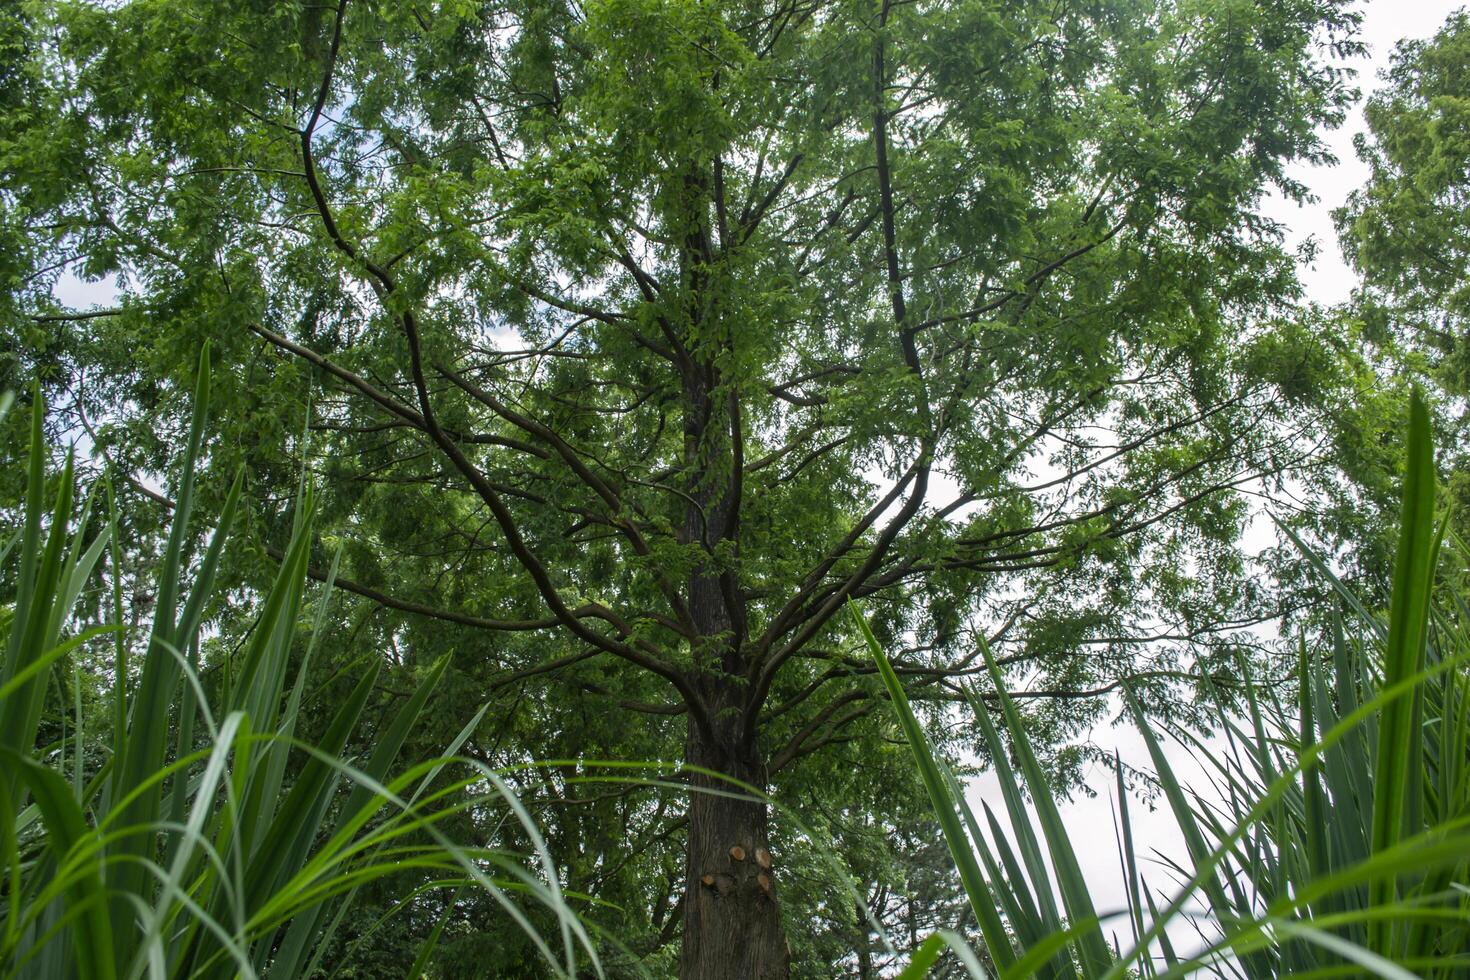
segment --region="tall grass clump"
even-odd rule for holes
[[[472,718],[442,758],[399,766],[400,752],[445,669],[435,664],[401,709],[372,733],[367,758],[344,757],[377,681],[380,659],[368,658],[351,693],[336,706],[320,738],[309,744],[296,736],[315,639],[326,612],[331,582],[309,610],[306,584],[311,535],[311,495],[303,494],[279,574],[260,598],[258,619],[227,670],[204,676],[199,661],[201,627],[241,498],[243,480],[235,479],[220,513],[207,515],[214,530],[201,556],[188,553],[197,464],[203,453],[209,395],[208,372],[201,366],[172,523],[157,578],[155,620],[137,649],[123,628],[115,512],[97,523],[94,512],[112,509],[109,494],[94,489],[78,507],[70,459],[48,498],[40,398],[34,408],[21,529],[0,551],[13,592],[2,598],[4,644],[0,675],[0,976],[28,978],[304,977],[312,974],[362,886],[386,876],[410,873],[417,889],[483,888],[529,935],[552,975],[571,976],[597,963],[593,946],[557,884],[556,870],[530,816],[495,772],[453,755],[480,719]],[[86,754],[97,741],[79,704],[59,742],[39,744],[48,685],[83,649],[110,648],[110,737],[103,759]],[[506,811],[536,848],[530,856],[453,843],[438,825],[464,807],[493,805]],[[113,624],[75,633],[69,625],[82,590],[102,588],[101,562],[110,548]],[[434,944],[431,936],[404,976],[420,974]],[[531,906],[537,921],[555,924],[549,939],[532,926]]]
[[[1001,977],[1077,978],[1172,977],[1198,972],[1253,980],[1283,976],[1465,977],[1470,974],[1470,625],[1470,607],[1455,593],[1435,601],[1434,578],[1443,533],[1434,520],[1435,482],[1427,410],[1417,394],[1411,406],[1407,463],[1391,601],[1386,617],[1370,611],[1298,540],[1344,606],[1328,648],[1313,657],[1304,641],[1294,704],[1247,684],[1244,711],[1219,713],[1223,749],[1182,732],[1178,737],[1211,775],[1221,802],[1209,802],[1183,785],[1131,692],[1125,697],[1188,855],[1181,862],[1163,862],[1173,897],[1144,876],[1120,772],[1117,790],[1117,840],[1127,899],[1124,909],[1098,909],[1017,710],[987,649],[994,710],[974,691],[968,703],[1001,783],[1004,820],[985,802],[975,815],[953,773],[933,754],[893,668],[856,612],[917,762],[992,963]],[[949,943],[980,976],[983,972],[960,938],[936,934],[917,951],[906,976],[922,976]],[[1186,918],[1200,940],[1186,953],[1171,940],[1169,927]],[[1209,914],[1202,919],[1189,910],[1201,903]]]

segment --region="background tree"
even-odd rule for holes
[[[1181,671],[1233,672],[1237,627],[1278,614],[1280,602],[1235,544],[1248,510],[1244,499],[1314,460],[1314,399],[1292,388],[1295,354],[1315,343],[1272,325],[1298,289],[1277,228],[1255,210],[1269,187],[1299,198],[1287,164],[1324,158],[1316,127],[1340,121],[1349,93],[1319,53],[1350,54],[1355,20],[1343,0],[879,3],[629,0],[287,5],[142,0],[124,5],[40,4],[27,67],[41,86],[4,132],[5,203],[34,255],[17,353],[143,488],[167,455],[180,370],[207,336],[220,359],[221,467],[248,459],[264,492],[257,527],[269,554],[302,462],[323,482],[325,544],[344,546],[346,589],[391,609],[489,636],[455,648],[525,678],[592,675],[603,719],[678,728],[690,785],[679,874],[682,976],[777,977],[789,972],[778,897],[788,858],[772,847],[765,804],[707,792],[726,785],[699,770],[777,790],[796,762],[841,743],[872,707],[872,665],[849,651],[840,614],[850,598],[866,599],[884,640],[903,640],[899,671],[936,692],[977,670],[976,633],[989,634],[1053,742],[1076,732],[1125,677],[1164,715],[1190,696]],[[68,311],[44,289],[64,268],[117,281],[115,307]],[[310,439],[300,437],[307,386],[316,387]]]
[[[1470,17],[1462,11],[1452,16],[1432,39],[1403,41],[1397,46],[1380,88],[1365,104],[1367,131],[1355,139],[1358,155],[1371,169],[1369,185],[1354,192],[1336,216],[1343,249],[1363,279],[1357,298],[1372,339],[1432,374],[1449,393],[1461,399],[1470,391],[1470,287],[1464,274],[1470,254],[1470,215],[1464,203],[1470,180]]]
[[[1432,38],[1401,41],[1364,109],[1367,129],[1354,140],[1359,158],[1370,167],[1370,179],[1334,213],[1342,250],[1362,279],[1351,303],[1340,314],[1344,341],[1360,348],[1379,366],[1380,380],[1341,421],[1339,463],[1377,510],[1392,514],[1392,488],[1399,473],[1397,439],[1374,439],[1372,417],[1392,420],[1402,410],[1383,403],[1402,401],[1402,389],[1412,380],[1432,383],[1440,395],[1435,405],[1446,491],[1458,504],[1453,513],[1462,514],[1470,492],[1463,442],[1470,382],[1470,282],[1466,275],[1470,249],[1470,74],[1470,16],[1463,11],[1453,14]],[[1387,539],[1379,536],[1378,557],[1364,583],[1379,579],[1387,568]],[[1371,540],[1367,534],[1352,533],[1358,540]]]

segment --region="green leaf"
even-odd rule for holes
[[[1422,664],[1438,540],[1434,520],[1435,479],[1428,414],[1421,392],[1415,391],[1410,408],[1407,462],[1385,658],[1385,685],[1390,687],[1418,673]],[[1415,722],[1420,695],[1417,690],[1383,705],[1374,778],[1372,846],[1375,853],[1391,847],[1418,827],[1406,827],[1410,789],[1415,785],[1411,773],[1419,769],[1422,756],[1422,734]],[[1395,948],[1388,923],[1371,923],[1369,949],[1389,957]],[[1387,905],[1397,892],[1392,878],[1370,884],[1370,902]]]
[[[80,976],[85,980],[112,980],[116,975],[117,956],[100,868],[100,845],[72,794],[72,788],[65,779],[48,768],[7,748],[0,747],[0,756],[6,766],[29,791],[40,811],[47,833],[46,844],[63,876],[68,905],[72,913],[79,917],[81,926],[71,930]]]
[[[1028,739],[1022,719],[1005,690],[1003,678],[987,645],[982,638],[981,646],[1013,745],[1029,790],[1057,877],[1057,884],[1073,929],[1084,974],[1102,975],[1114,961],[1101,931],[1089,890],[1054,799],[1052,789],[1041,768]]]
[[[873,634],[854,604],[849,603],[849,611],[877,664],[902,729],[909,744],[977,921],[993,960],[1002,967],[1010,965],[1016,958],[1003,924],[996,911],[995,902],[956,812],[956,806],[918,721],[911,709],[901,683]]]

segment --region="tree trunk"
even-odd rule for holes
[[[685,894],[682,910],[681,980],[785,980],[789,975],[789,955],[776,896],[777,863],[770,852],[767,804],[729,783],[691,770],[685,863]],[[701,640],[695,643],[695,683],[706,710],[698,720],[691,709],[687,723],[685,764],[729,777],[764,793],[767,788],[767,769],[757,740],[743,730],[749,691],[741,648],[744,613],[730,578],[707,567],[696,570],[689,582],[689,613]],[[706,513],[718,532],[728,530],[729,500],[712,504]]]
[[[774,884],[779,870],[769,848],[767,803],[701,791],[702,787],[726,793],[739,791],[712,778],[693,775],[685,856],[686,892],[683,908],[683,939],[680,980],[784,980],[789,974],[789,956]],[[691,720],[686,743],[685,763],[721,773],[763,790],[766,786],[765,765],[756,752],[739,750],[739,711],[716,712],[713,741]]]
[[[776,897],[778,867],[770,851],[767,804],[732,784],[691,770],[685,863],[685,895],[682,910],[683,942],[680,967],[680,980],[785,980],[789,974],[789,954]],[[767,769],[757,740],[743,729],[749,691],[741,645],[745,616],[731,575],[715,570],[713,559],[690,575],[688,594],[688,611],[699,638],[694,645],[695,674],[692,678],[705,708],[699,719],[692,709],[687,720],[685,764],[729,777],[764,793],[767,788]],[[703,516],[714,534],[724,537],[733,530],[733,494],[710,499]]]
[[[697,342],[680,346],[687,501],[681,542],[704,550],[687,580],[687,611],[692,629],[693,686],[698,690],[703,711],[691,704],[686,737],[685,764],[724,775],[765,792],[768,774],[755,734],[746,730],[745,714],[760,707],[750,702],[745,645],[747,630],[745,602],[735,571],[715,555],[722,544],[738,557],[744,462],[742,419],[738,390],[724,385],[715,348],[733,349],[733,335],[718,340],[718,292],[708,289],[716,249],[709,223],[710,182],[697,164],[683,184],[689,204],[680,275],[687,292],[688,336]],[[769,848],[767,804],[727,782],[691,771],[682,916],[681,980],[787,980],[790,955],[776,898],[776,866]]]
[[[859,980],[871,980],[874,976],[871,936],[867,908],[862,902],[857,902],[855,906],[857,929],[860,937],[858,951]]]

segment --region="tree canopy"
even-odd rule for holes
[[[1281,614],[1285,600],[1237,544],[1255,494],[1320,463],[1319,415],[1342,380],[1320,322],[1297,316],[1294,259],[1259,206],[1267,192],[1303,197],[1288,165],[1326,160],[1318,129],[1340,122],[1352,92],[1330,60],[1357,50],[1346,0],[836,2],[639,0],[280,4],[137,0],[124,4],[22,3],[23,43],[0,48],[0,78],[24,78],[26,98],[0,104],[0,233],[8,237],[11,378],[39,380],[71,427],[150,496],[169,467],[187,375],[207,339],[217,366],[215,473],[250,467],[261,561],[280,551],[299,468],[318,486],[321,564],[342,549],[342,587],[364,599],[373,627],[420,665],[452,646],[470,699],[542,689],[557,697],[476,736],[481,750],[536,755],[560,731],[571,754],[649,749],[680,754],[693,792],[671,813],[636,812],[683,841],[684,859],[657,903],[656,923],[679,915],[683,976],[786,976],[781,910],[788,867],[763,804],[711,794],[724,776],[780,795],[798,768],[882,733],[868,718],[879,689],[842,612],[861,599],[917,698],[951,699],[989,641],[1033,708],[1039,743],[1059,744],[1098,714],[1124,679],[1162,716],[1191,698],[1190,678],[1228,679],[1246,645],[1235,628]],[[71,309],[55,293],[65,273],[115,284],[114,305]],[[244,612],[220,609],[222,628],[246,629]],[[807,776],[801,791],[821,805],[821,778]]]

